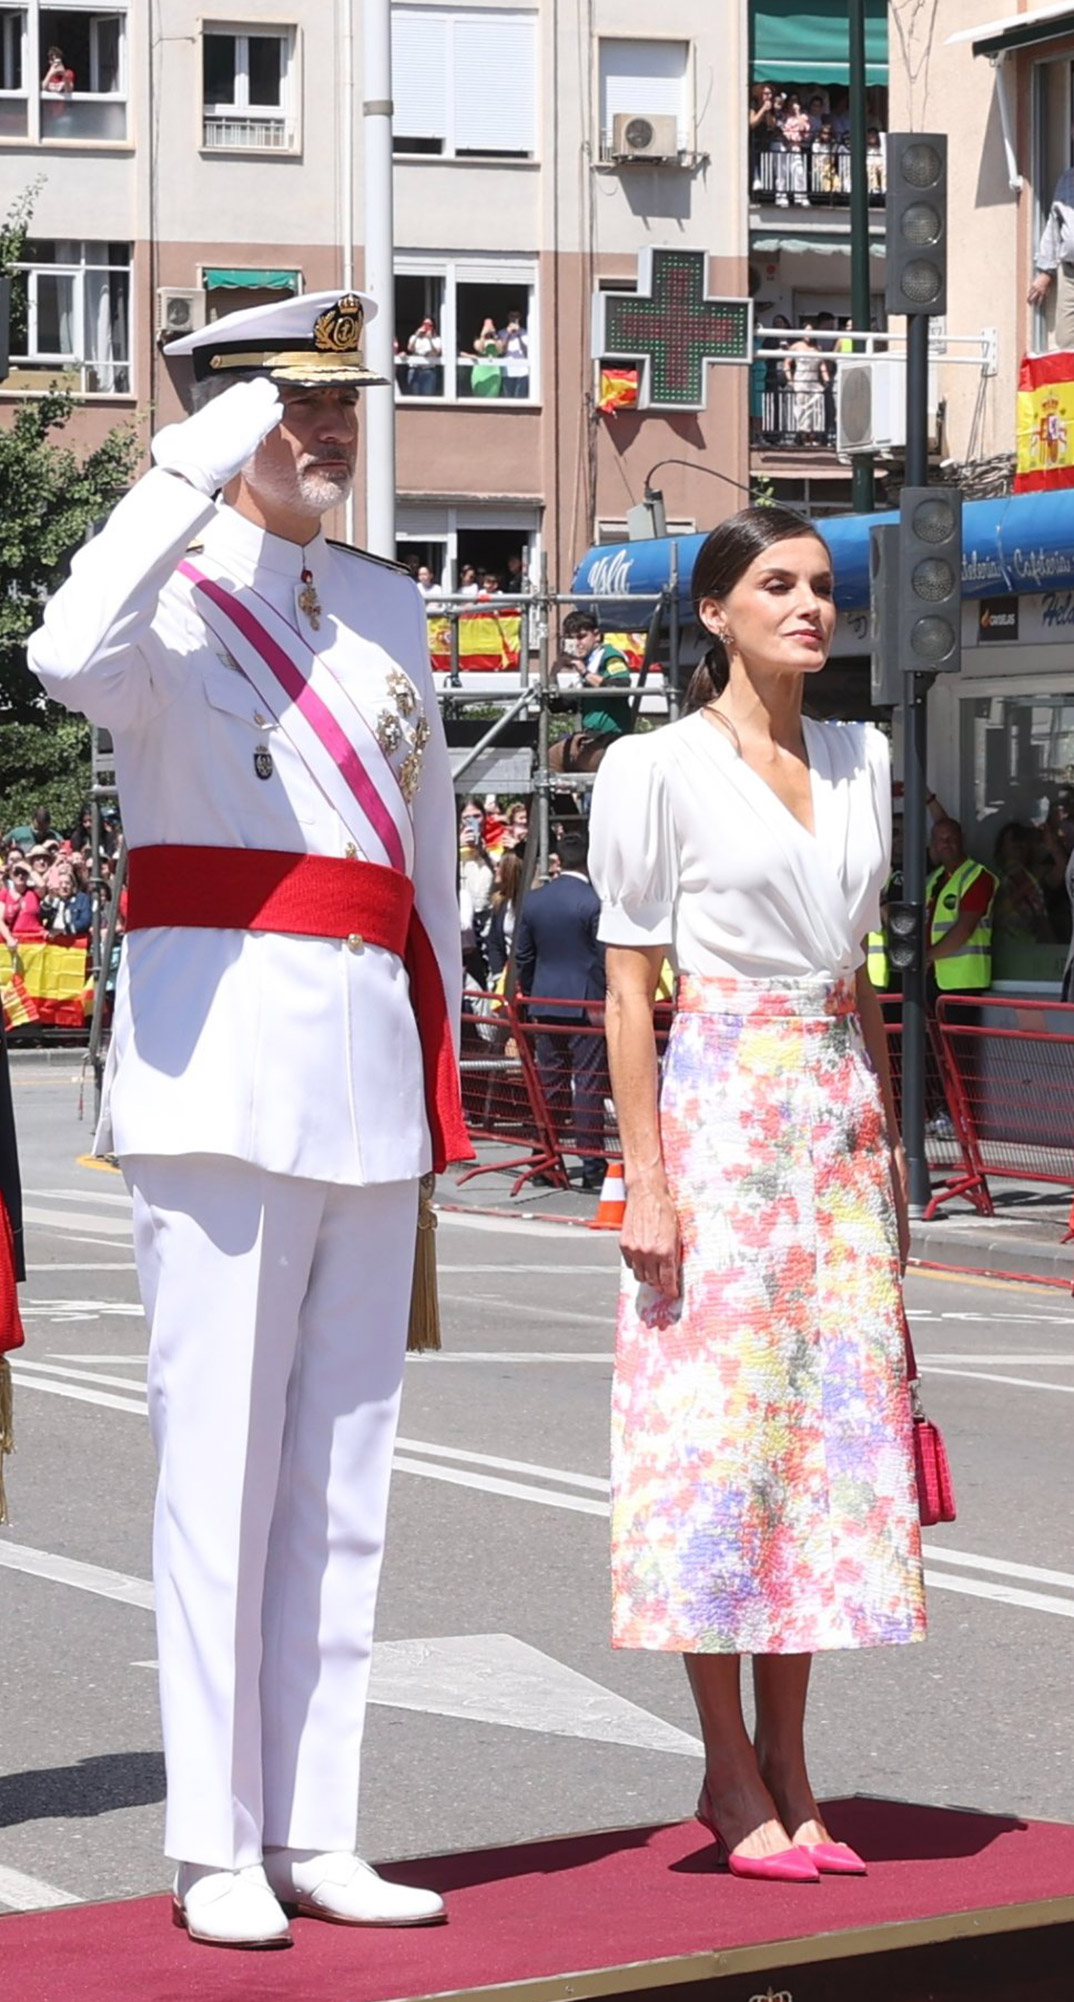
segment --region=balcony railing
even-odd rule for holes
[[[411,401],[432,399],[442,401],[532,400],[534,394],[530,372],[510,372],[504,358],[460,354],[453,361],[451,356],[413,356],[403,353],[395,357],[396,392],[400,400]],[[447,385],[454,382],[454,398],[450,400]]]
[[[846,150],[826,149],[814,145],[810,151],[771,150],[754,155],[751,175],[753,200],[760,203],[774,203],[778,206],[847,206],[850,202],[852,173],[850,153]],[[869,202],[883,204],[886,190],[886,160],[883,150],[874,148],[867,153],[866,176]]]
[[[212,150],[290,151],[295,143],[292,123],[283,115],[258,117],[236,116],[205,112],[203,127],[203,148]]]

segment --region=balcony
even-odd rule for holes
[[[816,144],[799,152],[776,148],[754,154],[751,170],[751,199],[755,205],[788,208],[847,209],[850,203],[852,182],[851,155],[845,148],[825,148]],[[886,191],[886,156],[882,145],[867,152],[866,173],[869,206],[883,207]]]
[[[203,150],[288,152],[294,149],[294,131],[292,123],[286,117],[234,115],[206,112],[203,121]]]
[[[40,140],[43,145],[60,142],[124,143],[127,137],[127,107],[125,99],[93,92],[81,93],[76,91],[63,93],[42,92],[40,108]]]

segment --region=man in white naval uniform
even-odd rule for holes
[[[30,663],[49,694],[112,732],[130,866],[130,928],[120,969],[99,1146],[114,1148],[133,1195],[136,1260],[150,1333],[149,1402],[159,1470],[153,1546],[167,1786],[166,1852],[179,1862],[173,1913],[194,1939],[229,1945],[290,1944],[285,1906],[357,1924],[415,1924],[445,1916],[436,1895],[385,1882],[355,1856],[360,1751],[414,1261],[419,1176],[463,1150],[453,1044],[461,991],[452,782],[427,656],[423,600],[401,571],[325,542],[320,518],[346,496],[354,472],[362,359],[363,298],[318,294],[220,320],[170,350],[193,353],[196,379],[233,385],[153,440],[154,465],[75,560],[30,646]]]

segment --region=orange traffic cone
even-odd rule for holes
[[[608,1166],[602,1187],[596,1216],[588,1221],[588,1228],[619,1231],[623,1223],[626,1199],[623,1167],[621,1162],[612,1162]]]

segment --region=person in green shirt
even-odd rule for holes
[[[593,614],[577,609],[568,614],[563,623],[562,635],[577,663],[584,688],[598,690],[605,688],[630,689],[630,669],[624,655],[602,639],[599,623]],[[581,733],[612,739],[629,731],[630,719],[627,703],[617,697],[609,702],[598,697],[583,697],[579,703]]]

